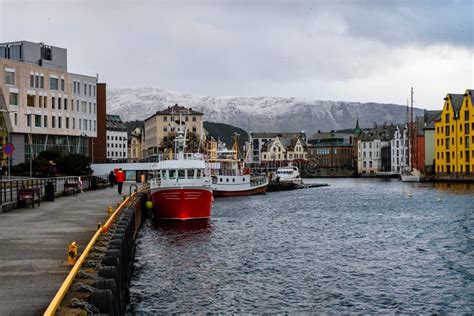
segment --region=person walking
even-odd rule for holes
[[[116,181],[114,172],[112,171],[111,170],[108,176],[109,181],[110,183],[110,187],[113,187],[115,182]]]
[[[118,192],[121,196],[122,193],[123,183],[125,180],[125,173],[123,172],[121,168],[120,167],[115,176],[118,187]]]

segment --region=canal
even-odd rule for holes
[[[208,222],[192,222],[165,224],[146,223],[140,233],[128,312],[142,314],[173,313],[303,313],[472,313],[474,309],[474,185],[423,184],[408,184],[395,180],[369,179],[321,179],[307,181],[330,183],[330,187],[284,192],[277,192],[253,197],[216,199],[213,208],[213,218]]]

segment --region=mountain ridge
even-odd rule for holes
[[[310,135],[318,130],[325,131],[343,129],[355,127],[356,120],[359,119],[360,126],[364,128],[373,126],[375,122],[379,124],[388,123],[400,124],[406,122],[406,106],[389,103],[311,100],[293,97],[289,98],[279,97],[240,97],[226,96],[222,97],[200,96],[187,93],[156,88],[120,88],[107,91],[108,113],[121,115],[123,121],[138,120],[143,120],[151,116],[157,111],[162,110],[172,105],[177,104],[203,112],[205,121],[219,122],[236,126],[245,130],[251,130],[255,132],[274,131],[288,132],[304,130]],[[424,110],[416,108],[415,115],[422,115]]]

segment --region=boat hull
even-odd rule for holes
[[[219,190],[217,187],[213,192],[214,196],[217,197],[230,197],[243,196],[247,196],[261,194],[267,193],[266,192],[268,185],[266,184],[264,185],[244,190],[231,190],[227,191],[223,190]]]
[[[417,175],[401,175],[401,181],[404,182],[421,182],[422,180],[421,176]]]
[[[151,196],[153,203],[153,210],[154,218],[158,220],[180,220],[203,219],[208,219],[211,217],[212,203],[212,188],[159,188],[157,189],[152,189]]]

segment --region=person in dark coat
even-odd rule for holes
[[[108,176],[109,181],[110,183],[110,187],[113,187],[116,179],[115,180],[115,175],[113,171],[110,171],[109,175]]]

